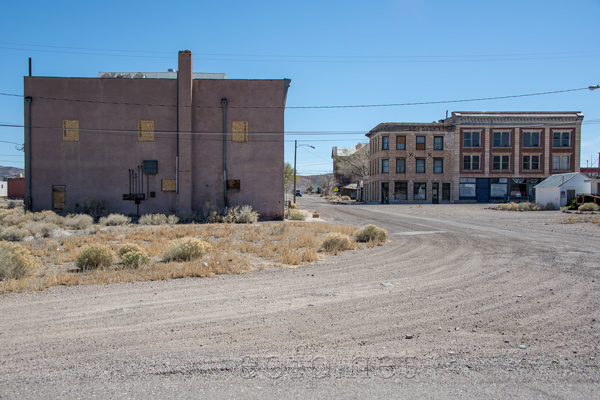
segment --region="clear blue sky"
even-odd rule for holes
[[[177,51],[187,49],[193,51],[195,72],[224,72],[233,79],[292,79],[287,103],[288,107],[406,103],[495,97],[583,88],[600,83],[600,0],[574,1],[421,1],[417,0],[341,1],[168,1],[15,1],[3,2],[0,30],[0,93],[23,94],[23,76],[27,74],[29,56],[33,58],[33,75],[96,77],[99,71],[163,71],[177,67]],[[582,111],[586,117],[582,129],[581,166],[592,158],[596,163],[600,146],[600,91],[583,90],[566,93],[509,99],[428,105],[333,109],[286,109],[286,161],[293,163],[294,140],[317,147],[313,150],[305,146],[298,148],[298,171],[301,175],[331,172],[331,146],[350,146],[367,139],[364,134],[381,122],[430,122],[444,118],[447,111]],[[23,124],[23,98],[0,95],[0,124]],[[0,142],[0,165],[23,167],[23,153],[16,150],[14,144]],[[0,141],[23,143],[23,128],[0,127]]]

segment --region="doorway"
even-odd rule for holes
[[[382,182],[382,204],[389,204],[389,182]]]

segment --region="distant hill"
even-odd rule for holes
[[[20,174],[24,174],[24,169],[20,168],[12,167],[6,167],[0,166],[0,177],[11,177]]]

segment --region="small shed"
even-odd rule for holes
[[[8,185],[6,181],[2,180],[0,182],[0,198],[6,198],[8,193],[7,189],[8,187]]]
[[[551,202],[558,206],[565,206],[579,194],[591,194],[591,182],[588,176],[580,172],[574,172],[572,173],[557,174],[549,177],[535,186],[536,203],[540,205],[545,205]]]

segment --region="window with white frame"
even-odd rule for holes
[[[463,135],[463,147],[481,147],[480,136],[480,132],[475,131],[477,132],[464,132]]]
[[[540,156],[538,155],[524,155],[523,158],[523,170],[538,170],[540,169],[539,162]]]
[[[493,132],[493,147],[510,147],[510,132],[508,131],[497,131]]]
[[[459,178],[459,194],[460,198],[476,198],[476,178]]]
[[[553,147],[570,147],[570,131],[561,132],[555,131],[553,131]]]
[[[500,155],[496,156],[493,156],[493,160],[492,167],[493,170],[510,170],[510,156],[508,155]]]
[[[463,158],[463,170],[480,170],[480,155],[464,155]]]
[[[570,156],[566,155],[567,156],[553,156],[553,165],[552,169],[555,170],[559,170],[563,171],[566,170],[570,170]]]
[[[523,147],[540,147],[540,132],[534,131],[527,131],[523,132]]]

